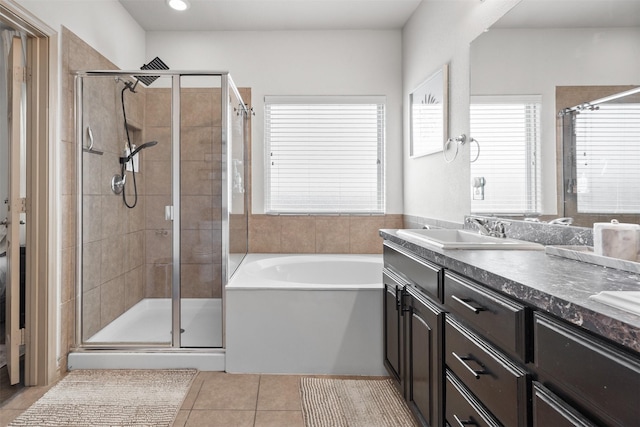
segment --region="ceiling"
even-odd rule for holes
[[[401,29],[422,0],[190,0],[191,7],[183,12],[174,11],[167,6],[165,0],[118,0],[135,20],[147,31],[218,31],[241,30],[330,30]]]
[[[605,27],[640,27],[640,0],[523,0],[496,23],[492,28],[582,28]]]

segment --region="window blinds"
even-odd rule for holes
[[[471,163],[471,178],[485,178],[484,198],[472,198],[471,208],[474,213],[528,214],[540,212],[540,181],[539,162],[537,158],[540,141],[540,96],[532,95],[522,96],[471,96],[470,129],[472,137],[479,142],[480,150],[477,160]],[[471,145],[471,159],[473,160],[475,147]]]
[[[384,144],[385,124],[384,97],[265,97],[265,201],[267,213],[384,213]]]
[[[584,110],[575,116],[576,164],[578,211],[585,213],[640,213],[640,104],[636,103],[621,104],[600,104],[596,111]]]

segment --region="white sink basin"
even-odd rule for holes
[[[466,249],[499,250],[544,250],[544,246],[537,243],[507,238],[501,238],[483,235],[471,231],[452,229],[405,229],[397,231],[397,235],[410,241],[431,245],[443,249]]]
[[[637,315],[640,315],[640,291],[603,291],[589,297],[589,298],[616,308],[624,310]]]

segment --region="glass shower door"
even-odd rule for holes
[[[80,176],[78,193],[82,195],[81,207],[81,257],[82,275],[80,295],[81,307],[81,339],[84,344],[100,346],[117,344],[134,345],[170,346],[172,342],[172,308],[171,304],[174,249],[174,236],[170,214],[172,204],[171,93],[169,89],[154,89],[135,83],[133,76],[99,76],[78,76],[77,87]],[[170,86],[170,78],[162,77],[153,87]]]

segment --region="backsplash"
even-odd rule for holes
[[[562,245],[593,246],[593,233],[591,228],[549,224],[547,223],[508,219],[504,219],[505,223],[505,229],[507,237],[511,238],[539,243],[546,245]],[[478,230],[474,224],[454,222],[416,216],[404,215],[404,222],[405,228],[422,228],[426,225],[435,227],[461,229]],[[498,218],[478,215],[467,215],[465,219],[470,217],[487,219],[488,220],[495,220]]]

